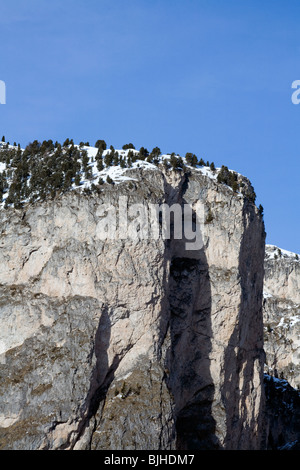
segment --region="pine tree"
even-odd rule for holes
[[[126,168],[126,162],[122,155],[120,157],[120,167],[122,168]]]
[[[81,182],[80,174],[78,172],[75,177],[75,178],[74,182],[76,186],[80,186]]]
[[[237,192],[239,188],[239,186],[237,182],[238,181],[233,181],[231,185],[232,188],[234,192]]]
[[[192,163],[193,154],[191,153],[186,153],[185,157],[186,159],[187,164],[189,165],[193,164]]]
[[[91,167],[86,167],[85,172],[85,177],[87,180],[91,180],[93,178],[93,174],[92,169]]]
[[[135,149],[135,146],[131,143],[123,145],[122,149],[124,150],[131,149]]]
[[[178,158],[178,167],[184,170],[186,169],[184,168],[186,168],[182,158],[181,156],[176,157]]]
[[[102,155],[101,157],[97,157],[97,167],[98,171],[102,171],[104,168],[103,160]]]
[[[57,190],[61,189],[63,184],[63,175],[62,171],[55,171],[55,172],[52,176],[50,181],[51,183],[52,188],[56,189]]]
[[[106,154],[104,158],[104,162],[106,166],[112,166],[113,159],[114,155],[114,150],[112,150]]]
[[[83,150],[81,156],[82,154],[82,162],[83,170],[85,171],[88,165],[89,161],[89,159],[88,154],[86,150]]]
[[[118,166],[119,162],[119,155],[117,151],[115,151],[113,157],[113,164],[114,166]]]
[[[95,144],[95,147],[99,149],[106,150],[107,146],[106,142],[104,140],[98,139]]]
[[[72,171],[70,170],[68,170],[65,175],[64,186],[63,184],[64,189],[67,189],[71,187],[72,183]]]
[[[198,160],[195,154],[191,153],[186,153],[186,156],[185,156],[187,164],[193,167],[197,166]]]
[[[128,153],[128,156],[132,157],[131,158],[132,163],[136,162],[138,158],[138,154],[134,153],[131,149]]]
[[[154,147],[152,150],[151,154],[150,154],[152,157],[152,159],[159,159],[157,158],[161,155],[161,151],[159,147]]]
[[[140,160],[144,160],[148,157],[149,153],[149,152],[146,148],[142,147],[141,147],[139,151],[139,158]]]
[[[218,173],[217,180],[219,183],[223,183],[227,185],[230,185],[230,173],[227,166],[222,165],[220,172]]]
[[[132,167],[132,157],[130,152],[129,151],[127,158],[127,167],[130,168]]]
[[[179,168],[179,161],[175,154],[176,153],[172,153],[170,159],[170,163],[173,170],[175,170]]]

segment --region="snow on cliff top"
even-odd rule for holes
[[[156,164],[138,158],[139,153],[137,149],[115,149],[111,148],[104,150],[102,154],[103,160],[103,169],[99,170],[97,166],[97,160],[98,148],[87,145],[72,145],[81,151],[85,151],[88,158],[87,166],[90,172],[86,172],[83,167],[79,170],[80,184],[75,184],[75,178],[73,178],[70,188],[77,189],[87,190],[98,184],[112,182],[117,185],[123,182],[135,181],[135,177],[131,170],[138,169],[142,169],[156,171],[160,171],[157,163],[164,164],[172,159],[172,155],[181,160],[186,167],[190,168],[208,178],[212,180],[217,181],[221,168],[216,168],[209,166],[209,162],[204,163],[202,159],[202,166],[199,163],[194,166],[189,165],[185,157],[182,157],[178,154],[161,154],[156,158]],[[2,203],[0,200],[0,208],[5,206],[8,196],[10,186],[13,180],[13,169],[4,162],[0,162],[0,173],[10,170],[5,177],[8,185],[2,196]],[[118,153],[119,158],[123,157],[124,167],[119,164],[105,165],[105,156],[111,152],[111,149]],[[0,142],[0,149],[17,149],[19,148],[4,142]],[[131,165],[127,165],[130,151],[137,156],[137,159],[131,160]],[[244,191],[240,192],[240,188],[234,192],[239,197],[243,197]],[[32,174],[28,176],[27,184],[29,187]],[[55,153],[55,149],[47,153],[48,157]],[[234,171],[238,179],[245,177]],[[232,187],[222,182],[229,190],[234,191]],[[22,203],[28,202],[29,198],[22,198]],[[62,152],[66,151],[66,147],[62,145]],[[172,168],[172,160],[168,165]],[[177,168],[180,169],[180,161]],[[108,177],[111,179],[107,182]],[[23,148],[19,149],[23,152]]]
[[[138,168],[157,170],[159,169],[155,164],[139,159],[135,162],[133,162],[131,168],[121,168],[120,165],[105,167],[102,171],[98,171],[95,159],[99,148],[88,146],[84,146],[80,148],[86,151],[90,160],[89,166],[92,167],[93,177],[97,179],[101,176],[105,182],[108,175],[117,184],[126,181],[134,181],[133,177],[126,176],[126,171]],[[212,171],[209,166],[202,166],[198,165],[195,167],[188,166],[184,157],[182,159],[185,165],[198,171],[202,174],[212,179],[216,180],[218,171],[221,168],[216,168],[216,171]],[[128,153],[131,152],[138,155],[139,151],[134,149],[115,149],[119,156],[128,157]],[[170,159],[171,155],[169,154],[161,154],[158,160],[161,164],[165,160]],[[91,181],[83,179],[81,185],[84,189],[90,187]],[[110,152],[110,149],[105,149],[102,154],[103,158]],[[180,157],[178,154],[176,157]]]
[[[98,147],[74,145],[76,147],[86,151],[90,160],[89,165],[92,169],[93,173],[93,178],[105,177],[109,176],[113,179],[115,183],[119,183],[123,181],[134,180],[125,175],[128,169],[129,168],[121,168],[120,165],[108,167],[105,167],[103,171],[98,171],[95,159],[98,151]],[[212,179],[217,181],[217,175],[221,168],[216,168],[215,171],[211,170],[210,166],[204,165],[199,165],[193,166],[188,165],[185,157],[181,157],[184,163],[187,167],[191,168]],[[156,170],[158,169],[156,165],[143,160],[138,159],[137,161],[132,163],[132,167],[129,169],[136,168],[142,168]],[[135,149],[115,149],[119,156],[128,157],[128,153],[131,152],[138,155],[139,151]],[[161,163],[165,160],[169,160],[172,154],[161,154],[157,160]],[[86,180],[82,180],[82,187],[90,187],[91,182]],[[6,171],[6,164],[0,162],[0,172]],[[8,143],[0,142],[0,149],[6,147]],[[111,151],[110,149],[104,150],[102,155],[103,157]],[[18,147],[12,145],[8,145],[8,149],[17,149]],[[230,170],[237,174],[238,178],[243,176],[234,170]],[[180,155],[176,153],[176,157],[180,157]],[[21,151],[25,151],[22,147]]]
[[[299,260],[300,256],[296,253],[283,249],[280,248],[274,245],[267,244],[266,246],[266,250],[265,255],[266,253],[266,259],[276,259],[280,258],[291,259]]]

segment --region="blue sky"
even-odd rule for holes
[[[300,1],[280,0],[83,0],[11,0],[1,4],[0,79],[6,82],[7,104],[0,106],[0,133],[11,142],[20,142],[22,146],[33,140],[73,138],[75,142],[89,141],[92,146],[99,137],[116,148],[132,141],[138,149],[143,145],[150,150],[157,145],[164,152],[191,152],[220,166],[224,164],[250,178],[257,192],[257,202],[264,206],[267,242],[300,253],[299,228],[300,120],[300,105],[291,104],[292,82],[300,78]]]

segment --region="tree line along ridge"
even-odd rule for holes
[[[105,141],[100,139],[96,141],[93,155],[89,155],[90,142],[81,142],[76,146],[72,139],[66,139],[63,144],[49,140],[41,142],[36,140],[28,144],[25,149],[21,149],[20,144],[10,145],[3,136],[0,145],[0,201],[4,208],[12,207],[21,208],[25,202],[33,202],[55,197],[58,193],[62,193],[72,188],[82,186],[84,181],[92,183],[84,191],[103,190],[105,183],[114,184],[113,178],[104,172],[110,167],[117,166],[125,169],[139,166],[139,162],[147,162],[170,171],[188,171],[188,167],[208,167],[211,173],[216,176],[217,182],[231,187],[234,192],[240,192],[254,203],[256,196],[254,190],[251,185],[244,186],[243,182],[239,180],[237,173],[229,170],[224,164],[218,171],[213,162],[206,161],[192,153],[186,153],[185,158],[173,153],[162,156],[160,148],[155,146],[150,153],[144,146],[137,151],[132,143],[126,144],[122,147],[122,151],[118,151],[111,145],[108,149]]]

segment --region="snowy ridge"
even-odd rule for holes
[[[80,149],[86,150],[90,160],[90,167],[92,168],[94,179],[101,177],[106,181],[107,176],[109,176],[113,179],[115,183],[120,183],[126,181],[134,180],[134,178],[126,176],[126,172],[128,172],[128,168],[121,168],[120,165],[116,166],[107,167],[103,170],[99,172],[96,165],[92,160],[96,157],[98,149],[94,147],[85,146]],[[186,167],[192,169],[213,180],[216,181],[221,168],[217,167],[213,170],[207,165],[198,165],[192,166],[188,164],[186,158],[176,154],[176,158],[181,158]],[[132,163],[132,167],[129,169],[139,168],[155,170],[159,169],[157,165],[153,163],[150,163],[145,160],[138,159],[137,161]],[[129,151],[138,156],[139,151],[134,149],[114,149],[121,157],[128,158]],[[161,154],[157,159],[159,165],[171,160],[171,154]],[[237,175],[237,178],[241,180],[246,178],[239,173],[233,170],[229,170]],[[90,187],[90,182],[83,179],[83,187]],[[110,149],[108,149],[103,151],[103,158],[110,153]],[[241,192],[237,191],[236,195],[243,196]],[[232,190],[231,186],[225,185],[228,189]]]
[[[280,248],[274,245],[266,244],[266,249],[265,256],[267,260],[274,259],[282,258],[294,260],[299,261],[300,256],[296,253]]]
[[[95,159],[99,148],[83,146],[82,149],[87,151],[89,159],[89,166],[92,171],[93,178],[89,180],[82,178],[80,187],[85,188],[90,188],[93,182],[97,181],[101,177],[105,183],[108,176],[113,180],[115,184],[119,184],[126,181],[134,181],[134,178],[130,177],[126,175],[128,168],[123,168],[119,165],[114,166],[106,166],[103,170],[99,171],[97,168],[97,163]],[[136,161],[138,162],[133,162],[130,169],[139,168],[158,170],[154,164],[141,160]],[[116,150],[119,155],[127,158],[128,156],[129,150]],[[110,153],[110,149],[108,149],[103,151],[103,158]],[[138,151],[130,149],[133,153],[138,154]],[[74,183],[72,187],[76,187]]]
[[[120,168],[120,166],[112,167],[108,167],[100,172],[97,169],[96,165],[91,163],[95,177],[106,176],[115,177],[117,182],[125,181],[129,180],[133,180],[133,178],[126,177],[127,168]],[[191,168],[200,172],[204,175],[215,180],[217,179],[217,175],[220,168],[216,168],[216,170],[212,171],[209,166],[203,166],[197,165],[193,167],[188,164],[185,157],[181,157],[179,154],[175,156],[182,159],[186,167]],[[159,170],[156,164],[150,163],[145,160],[138,159],[137,162],[132,162],[132,168],[142,168],[146,169]],[[121,156],[128,158],[129,152],[133,152],[136,156],[140,153],[134,149],[116,149],[115,151]],[[93,147],[83,147],[83,149],[87,151],[90,159],[96,156],[98,149]],[[170,154],[161,154],[158,158],[159,165],[165,161],[169,161],[171,156]],[[103,158],[111,151],[108,149],[103,152]]]
[[[190,169],[226,187],[238,197],[246,197],[254,203],[256,195],[250,181],[244,176],[225,167],[218,168],[212,163],[204,162],[202,158],[198,161],[197,157],[190,153],[183,157],[177,154],[161,154],[157,146],[150,154],[143,147],[139,151],[134,148],[116,149],[112,146],[108,149],[100,151],[98,147],[81,143],[77,145],[70,141],[61,145],[48,140],[42,143],[35,141],[23,149],[19,146],[14,146],[4,142],[0,142],[0,208],[11,206],[18,207],[24,203],[33,202],[44,198],[50,193],[52,198],[56,191],[64,191],[72,189],[87,191],[101,188],[103,184],[117,185],[126,182],[135,181],[133,170],[141,169],[154,171]],[[40,178],[38,171],[43,174]]]

